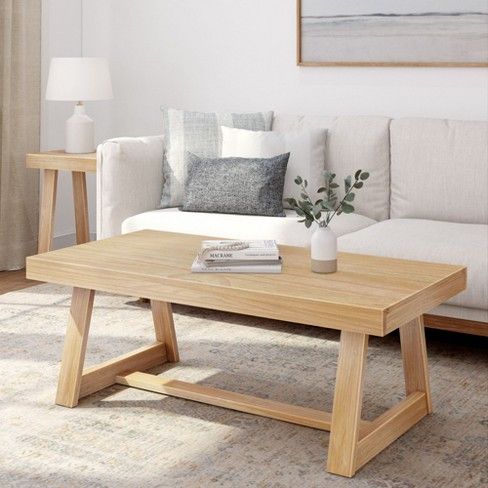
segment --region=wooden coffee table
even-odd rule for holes
[[[141,231],[100,241],[92,242],[27,258],[27,278],[74,286],[56,399],[58,405],[74,407],[81,398],[114,384],[120,384],[330,431],[327,470],[332,473],[349,477],[432,410],[422,315],[466,288],[466,267],[343,253],[338,256],[338,273],[325,275],[310,273],[308,249],[282,246],[283,272],[277,275],[237,274],[192,274],[189,270],[203,237],[150,231]],[[341,330],[340,348],[332,413],[231,392],[198,384],[193,384],[143,372],[166,362],[179,362],[179,357],[171,306],[177,303]],[[150,299],[156,339],[154,343],[98,365],[83,369],[85,353],[95,290]],[[368,336],[384,336],[398,328],[400,332],[406,390],[406,398],[372,421],[361,420],[361,411]]]

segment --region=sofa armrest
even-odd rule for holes
[[[162,191],[162,176],[163,136],[151,136],[147,137],[127,137],[110,139],[97,146],[97,240],[120,234],[122,222],[129,217],[142,212],[158,208]]]

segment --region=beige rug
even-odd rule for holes
[[[367,465],[352,480],[330,475],[324,470],[329,433],[197,403],[116,386],[82,400],[78,408],[69,409],[53,405],[60,357],[68,311],[70,290],[61,286],[43,285],[0,296],[0,487],[120,488],[153,487],[308,487],[455,488],[488,486],[487,460],[488,448],[488,400],[486,340],[430,332],[428,342],[435,413],[424,420]],[[175,307],[175,321],[183,362],[171,372],[176,377],[330,411],[339,335],[334,331],[184,307]],[[149,309],[128,298],[100,295],[96,297],[87,365],[149,343],[154,337]],[[381,339],[371,339],[363,416],[370,419],[403,397],[402,373],[397,335]]]

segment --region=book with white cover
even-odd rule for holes
[[[209,261],[217,261],[248,260],[279,260],[279,250],[276,241],[272,240],[246,240],[242,241],[230,240],[207,240],[202,242],[202,247],[200,255],[202,260]]]
[[[204,260],[204,262],[207,267],[232,266],[232,267],[239,266],[248,266],[252,265],[256,266],[263,265],[269,266],[270,265],[281,265],[281,258],[270,260],[271,259],[244,260]]]
[[[197,256],[194,261],[191,267],[191,271],[197,273],[273,273],[281,273],[282,267],[281,257],[275,262],[267,264],[255,264],[251,262],[248,264],[241,263],[237,265],[227,264],[222,264],[218,266],[213,265],[209,266]]]

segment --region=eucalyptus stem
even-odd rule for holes
[[[332,219],[336,214],[337,212],[341,207],[343,203],[344,203],[347,196],[352,190],[354,187],[354,186],[359,180],[356,178],[354,182],[347,191],[343,198],[334,210],[329,219],[328,215],[329,217],[329,211],[327,214],[327,219],[326,226],[327,226]]]
[[[301,199],[287,198],[285,200],[297,213],[302,219],[300,222],[304,222],[307,229],[315,222],[321,227],[327,227],[334,217],[343,213],[351,213],[355,210],[351,202],[353,202],[355,197],[353,190],[360,190],[364,184],[364,181],[369,178],[369,173],[358,169],[354,174],[354,181],[352,176],[348,176],[344,181],[344,196],[337,205],[337,196],[335,191],[339,186],[334,180],[336,175],[329,171],[325,171],[325,185],[317,190],[319,198],[314,201],[311,196],[307,188],[308,182],[298,175],[294,181],[301,189],[300,195]],[[322,198],[321,194],[325,194]]]

